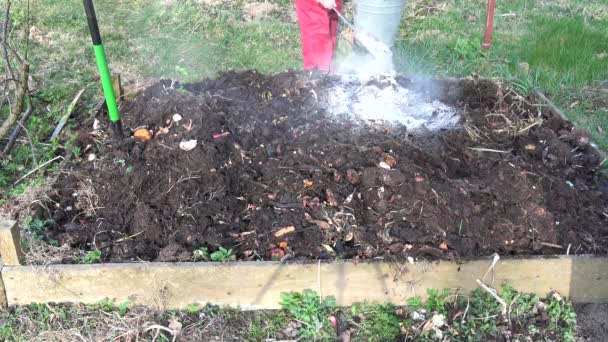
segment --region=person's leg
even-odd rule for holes
[[[330,33],[330,17],[328,11],[314,0],[295,0],[296,8],[300,25],[304,66],[305,70],[311,70],[315,68],[327,72],[330,68],[331,59],[333,56],[333,45]]]
[[[338,32],[339,20],[340,20],[338,15],[335,11],[331,11],[330,14],[330,31],[329,31],[331,39],[332,45],[331,49],[332,53],[330,59],[330,71],[335,70],[334,59],[337,43],[337,36]],[[336,8],[340,13],[342,10],[342,0],[336,0]]]

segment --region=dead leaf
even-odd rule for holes
[[[176,336],[182,329],[182,324],[176,317],[169,319],[169,321],[168,328],[174,331]]]
[[[573,102],[571,105],[570,103],[570,108],[575,108],[580,102],[578,101]]]
[[[331,226],[328,222],[321,220],[316,220],[311,217],[308,213],[305,213],[305,218],[308,222],[316,224],[320,228],[324,230],[330,229],[331,227]]]
[[[448,248],[448,244],[444,242],[442,242],[439,246],[439,248],[443,250],[447,250]]]
[[[335,207],[339,205],[338,204],[333,193],[330,189],[326,189],[326,193],[328,202],[330,205],[331,206]]]
[[[335,253],[334,249],[330,246],[326,244],[322,244],[322,246],[327,252],[331,254],[335,254]]]
[[[430,318],[424,325],[422,329],[422,332],[428,332],[432,330],[433,326],[432,318],[431,320]]]
[[[165,127],[160,127],[158,131],[157,135],[161,135],[168,134],[169,132],[169,128]]]
[[[303,183],[305,187],[312,187],[314,183],[313,181],[309,180],[304,180]]]
[[[608,58],[608,53],[604,52],[605,53],[600,53],[596,55],[596,58],[600,60],[602,60],[606,58]]]
[[[598,132],[601,133],[603,133],[603,128],[602,130],[601,126],[597,125],[599,126],[596,128],[598,128]]]
[[[287,226],[283,228],[282,228],[276,232],[275,233],[275,237],[280,237],[287,234],[295,232],[295,227],[293,226]]]
[[[283,241],[279,243],[279,247],[283,249],[287,248],[288,247],[288,243],[287,241]]]

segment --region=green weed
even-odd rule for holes
[[[187,305],[184,309],[184,311],[192,315],[198,315],[198,314],[201,309],[199,305],[194,303]]]
[[[210,259],[209,252],[207,247],[202,247],[193,251],[193,253],[192,257],[193,261],[207,261]]]
[[[445,289],[441,290],[431,289],[427,289],[428,298],[425,305],[427,312],[436,312],[442,314],[447,313],[447,299],[450,294],[450,291]]]
[[[396,307],[392,305],[379,304],[373,305],[362,305],[356,304],[351,307],[352,323],[357,327],[357,331],[352,341],[394,341],[399,337],[400,333],[401,320],[396,314]]]
[[[99,310],[107,313],[116,312],[121,316],[123,316],[128,312],[130,304],[127,300],[123,302],[117,306],[114,299],[105,298],[97,303],[89,306],[90,310]]]
[[[218,262],[225,262],[232,261],[236,260],[236,256],[232,254],[232,249],[227,249],[223,247],[220,246],[218,250],[217,251],[210,254],[210,257],[211,261]]]
[[[282,293],[280,305],[285,310],[296,320],[303,325],[299,330],[299,338],[306,341],[332,341],[335,337],[335,330],[332,326],[328,318],[336,307],[336,303],[334,298],[330,296],[322,299],[313,291],[309,290],[305,290],[301,293]]]
[[[93,251],[88,251],[84,256],[79,259],[80,264],[91,264],[98,263],[101,261],[102,257],[102,252],[99,250],[91,250]]]

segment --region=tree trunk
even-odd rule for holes
[[[27,86],[29,74],[29,66],[25,60],[22,68],[21,75],[19,83],[15,93],[15,106],[10,112],[8,117],[3,123],[0,127],[0,140],[4,139],[8,134],[10,129],[16,122],[19,117],[23,111],[25,96],[28,87]]]

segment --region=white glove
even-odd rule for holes
[[[336,7],[336,3],[335,0],[316,0],[320,5],[329,10],[330,10]]]

